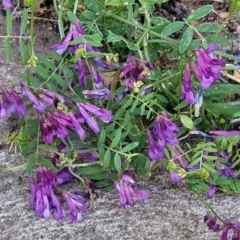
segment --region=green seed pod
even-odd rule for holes
[[[33,5],[38,1],[36,0],[24,0],[24,6],[29,7]]]

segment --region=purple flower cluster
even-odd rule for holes
[[[72,180],[72,176],[69,171],[66,176],[61,174],[55,173],[49,170],[45,167],[39,167],[37,174],[36,181],[35,183],[31,178],[30,185],[31,183],[31,191],[32,195],[31,204],[30,203],[31,208],[35,210],[36,214],[40,217],[42,217],[46,218],[50,217],[51,210],[53,207],[54,211],[54,215],[57,220],[58,220],[62,219],[66,217],[66,214],[59,201],[55,194],[54,195],[53,188],[54,188],[58,185],[58,181],[62,183],[69,180],[70,177]],[[61,171],[66,171],[65,169]]]
[[[141,59],[137,59],[135,56],[131,55],[130,54],[127,58],[127,62],[125,66],[121,72],[119,76],[120,79],[124,78],[123,83],[126,87],[126,92],[130,89],[131,89],[135,92],[139,92],[143,85],[143,80],[147,79],[150,75],[150,74],[153,69],[153,68],[152,64],[146,61]],[[151,91],[151,87],[145,87],[143,93],[141,94],[145,94]]]
[[[36,180],[35,182],[32,178],[30,182],[31,186],[31,190],[32,196],[30,204],[31,208],[34,209],[36,214],[40,217],[49,218],[51,214],[51,210],[53,210],[55,219],[60,220],[66,218],[66,213],[57,197],[54,193],[54,189],[59,185],[66,182],[73,180],[73,175],[69,172],[68,168],[65,168],[60,171],[56,173],[49,170],[45,167],[39,167],[37,174]],[[78,209],[83,212],[86,212],[88,208],[88,204],[84,202],[86,202],[87,194],[79,192],[74,193],[64,193],[63,195],[70,209],[70,219],[73,221],[78,221],[82,219],[81,214],[76,210]]]
[[[208,214],[204,217],[204,221],[207,225],[209,229],[214,231],[215,232],[222,232],[221,239],[222,240],[227,240],[231,238],[233,240],[239,240],[240,238],[240,222],[237,222],[233,223],[228,219],[225,220],[225,223],[221,224],[223,225],[217,224],[217,219],[216,217],[211,215],[212,214]]]
[[[119,205],[124,208],[126,207],[126,205],[134,206],[133,200],[132,197],[136,197],[137,199],[142,200],[149,198],[149,193],[143,190],[138,190],[137,187],[136,183],[133,179],[129,174],[130,173],[125,173],[119,182],[116,181],[115,184],[116,188],[118,191],[120,196],[120,200]]]
[[[182,181],[184,178],[184,172],[187,171],[188,171],[188,167],[189,163],[188,162],[184,156],[180,156],[182,155],[179,151],[176,146],[172,146],[172,152],[171,159],[173,159],[172,162],[169,163],[168,169],[170,173],[170,177],[171,179],[174,183]],[[180,174],[182,171],[182,175]]]
[[[183,80],[182,87],[182,99],[185,99],[188,104],[195,104],[194,91],[191,80],[190,75],[190,68],[188,63],[187,63],[185,68]]]
[[[226,63],[225,59],[216,59],[213,53],[213,51],[218,50],[218,46],[216,44],[212,43],[211,43],[206,50],[199,48],[195,49],[195,54],[198,65],[197,66],[194,62],[188,63],[187,63],[185,68],[182,86],[182,99],[186,99],[187,103],[191,104],[195,104],[194,94],[194,90],[191,82],[190,73],[190,66],[194,74],[199,81],[201,86],[205,89],[207,89],[219,79],[221,75],[221,67],[224,67]]]
[[[96,89],[94,90],[85,90],[83,93],[87,98],[103,100],[108,100],[111,94],[110,90],[104,87],[104,80],[96,70],[93,65],[89,65],[85,68],[83,59],[85,56],[85,51],[96,52],[101,52],[97,48],[93,47],[87,43],[87,41],[84,36],[85,32],[79,21],[76,19],[70,30],[67,35],[62,44],[56,44],[51,47],[51,49],[56,51],[60,55],[64,54],[68,49],[71,54],[75,54],[77,58],[76,64],[72,65],[71,67],[76,70],[78,78],[79,84],[81,87],[85,86],[88,78],[87,76],[90,72],[92,74],[94,82]],[[99,69],[102,69],[104,66],[104,70],[113,69],[117,68],[108,64],[101,59],[95,57],[93,60],[95,61],[97,68],[99,65]],[[82,36],[84,43],[72,45],[69,49],[69,45],[70,41],[78,38]]]
[[[86,136],[86,133],[83,127],[83,124],[86,123],[87,125],[93,132],[98,133],[100,130],[99,126],[97,122],[90,114],[91,114],[103,121],[103,122],[108,123],[113,120],[112,112],[106,109],[102,109],[94,105],[87,103],[83,103],[77,102],[76,104],[79,110],[75,115],[72,111],[67,114],[63,113],[59,111],[56,111],[52,113],[46,113],[45,116],[41,116],[40,119],[41,138],[47,143],[49,144],[53,142],[55,136],[62,139],[66,138],[69,134],[69,129],[74,130],[80,139],[84,140]]]
[[[147,131],[148,138],[148,142],[150,147],[149,153],[148,153],[151,160],[151,164],[153,165],[164,157],[164,148],[168,146],[177,144],[178,143],[178,139],[176,137],[176,133],[178,133],[179,129],[179,127],[170,120],[166,112],[162,111],[161,115],[157,116],[152,131]]]
[[[88,196],[86,193],[82,192],[74,192],[70,193],[64,193],[63,195],[70,209],[70,217],[72,221],[81,221],[82,219],[81,212],[80,214],[79,210],[82,212],[87,212],[89,207],[89,205],[86,201],[86,199]]]
[[[40,113],[44,113],[46,109],[46,107],[32,92],[27,88],[23,82],[21,82],[21,91],[23,96],[27,98],[33,103],[33,107],[36,111]]]
[[[8,112],[10,114],[16,113],[16,117],[19,118],[20,118],[26,115],[27,112],[27,108],[25,104],[22,100],[18,93],[12,88],[8,87],[1,87],[2,92],[3,96],[2,97],[2,101],[0,98],[0,118],[5,118]]]

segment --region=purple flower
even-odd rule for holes
[[[209,131],[209,134],[213,135],[222,136],[240,136],[240,131]]]
[[[0,118],[2,118],[6,117],[6,111],[4,107],[1,99],[0,100]]]
[[[208,48],[204,50],[200,48],[195,49],[195,54],[199,67],[199,68],[194,65],[196,64],[191,64],[191,66],[196,76],[199,80],[203,88],[207,88],[209,87],[218,80],[221,75],[221,67],[225,67],[226,61],[223,59],[216,59],[214,56],[213,51],[218,49],[217,45],[213,43],[211,43]]]
[[[59,185],[65,182],[69,182],[70,181],[74,178],[72,174],[71,173],[68,168],[63,168],[63,169],[56,173],[56,181],[57,185]]]
[[[154,137],[152,135],[151,131],[148,130],[147,132],[148,138],[149,147],[150,147],[148,155],[149,155],[149,158],[153,161],[151,161],[153,166],[157,160],[158,161],[164,157],[164,153],[161,147],[160,149],[155,141]]]
[[[50,201],[51,205],[54,209],[54,216],[56,220],[60,220],[65,218],[66,216],[65,210],[62,208],[61,204],[56,196],[53,192],[52,190],[50,196]]]
[[[96,153],[90,150],[80,149],[79,154],[78,153],[79,157],[80,157],[85,159],[90,162],[93,161],[99,160],[98,159],[98,157]],[[85,152],[82,152],[83,151]]]
[[[162,111],[161,115],[157,116],[153,128],[151,132],[148,132],[148,141],[150,146],[149,155],[150,159],[153,160],[152,165],[157,161],[159,161],[164,155],[164,148],[170,145],[174,145],[178,143],[178,141],[176,137],[176,133],[179,131],[179,127],[172,122],[170,120],[167,114],[163,111]]]
[[[55,136],[57,136],[59,138],[63,138],[63,139],[67,137],[69,133],[67,126],[71,123],[69,123],[64,119],[58,118],[54,116],[54,114],[47,113],[45,116],[45,119],[42,115],[42,117],[40,117],[40,121],[41,139],[42,139],[47,143],[49,144],[53,142]]]
[[[91,113],[95,116],[99,118],[101,120],[106,123],[108,123],[113,120],[112,112],[111,111],[106,109],[102,109],[96,106],[89,103],[78,103],[79,104],[77,105],[82,107],[86,110]]]
[[[211,184],[209,184],[209,191],[207,192],[207,196],[210,197],[211,197],[216,193],[217,187],[215,185]]]
[[[50,47],[51,50],[55,50],[59,55],[62,55],[67,49],[71,40],[72,36],[72,31],[70,30],[67,35],[62,44],[55,44]]]
[[[27,112],[27,108],[25,104],[19,96],[14,89],[10,89],[12,96],[14,99],[16,103],[15,102],[15,107],[18,119],[19,118],[20,118],[24,116],[26,116]]]
[[[154,69],[153,68],[152,64],[146,61],[141,59],[137,59],[135,56],[131,55],[129,55],[127,59],[127,63],[123,70],[122,71],[119,76],[119,78],[122,78],[128,74],[129,74],[130,77],[132,81],[140,81],[145,79],[149,77],[150,75],[150,71]]]
[[[84,104],[82,103],[77,103],[78,108],[80,113],[86,121],[86,122],[90,129],[96,133],[97,133],[101,130],[100,129],[97,122],[96,121],[96,120],[91,117],[86,110],[85,111]]]
[[[191,82],[190,73],[190,68],[188,62],[185,67],[184,75],[183,79],[182,88],[182,99],[185,99],[188,104],[195,104],[194,94],[194,90]]]
[[[119,205],[124,208],[126,207],[126,205],[134,206],[133,200],[132,197],[136,197],[137,199],[144,200],[148,198],[149,198],[149,193],[143,190],[138,190],[135,182],[132,178],[128,173],[125,173],[119,182],[115,182],[116,189],[118,190],[120,196],[120,200]]]
[[[39,97],[47,103],[52,106],[55,106],[57,108],[59,102],[61,102],[66,105],[67,103],[68,105],[68,102],[65,97],[57,94],[47,89],[45,89],[41,87],[37,88],[42,92],[45,94],[39,94]]]
[[[10,0],[2,0],[2,3],[5,10],[10,10],[11,9],[13,5],[12,6],[12,1]]]
[[[146,79],[150,76],[150,72],[154,69],[153,68],[152,64],[146,61],[141,59],[137,59],[135,56],[131,55],[129,55],[127,59],[127,63],[122,71],[119,76],[119,78],[121,78],[125,77],[125,80],[123,80],[123,84],[128,87],[132,89],[134,89],[135,92],[138,92],[142,86],[143,84],[143,82],[142,81]]]
[[[90,204],[86,203],[86,197],[87,197],[86,193],[80,192],[73,192],[71,193],[64,193],[63,195],[70,209],[70,218],[72,222],[75,221],[81,221],[82,219],[82,217],[80,211],[83,212],[87,212],[88,210],[89,205]]]
[[[228,237],[232,237],[231,239],[234,240],[239,240],[240,238],[240,222],[237,222],[233,223],[228,219],[226,219],[222,225],[218,224],[217,223],[217,219],[216,217],[209,214],[208,213],[205,217],[204,215],[204,222],[206,223],[210,230],[213,230],[214,232],[218,232],[222,231],[221,240],[227,240],[231,238]]]
[[[3,106],[5,110],[11,114],[15,112],[16,110],[16,109],[12,96],[9,91],[6,87],[1,87],[1,88],[3,95]]]
[[[34,209],[36,214],[40,217],[48,218],[50,216],[51,208],[54,208],[54,215],[57,220],[63,219],[66,215],[59,201],[55,195],[52,188],[56,187],[57,183],[55,177],[56,177],[55,173],[49,170],[45,167],[39,167],[37,174],[36,181],[36,182],[32,179],[30,180],[32,197],[31,200],[30,205],[32,209]]]
[[[71,119],[71,122],[73,126],[73,128],[76,132],[78,136],[81,139],[79,140],[84,140],[86,136],[86,132],[84,130],[81,126],[79,122],[75,116],[71,111],[69,114],[69,115]]]
[[[104,79],[100,76],[93,66],[89,67],[92,69],[90,70],[93,76],[95,85],[97,89],[102,88],[104,83]]]
[[[115,65],[117,66],[109,64],[101,58],[97,57],[95,57],[94,60],[96,64],[98,69],[102,71],[109,70],[117,70],[119,67],[119,65]]]
[[[84,68],[83,63],[81,59],[82,58],[78,58],[77,63],[77,73],[80,87],[83,87],[86,83],[87,79],[86,77]]]
[[[86,98],[90,99],[105,100],[105,101],[109,100],[109,99],[111,95],[111,91],[109,89],[105,88],[101,89],[95,90],[85,90],[82,92]]]
[[[239,58],[238,62],[237,60],[234,60],[234,65],[237,66],[239,65],[240,57],[240,51],[238,51],[240,50],[236,51],[233,55]]]
[[[33,104],[34,109],[38,111],[40,113],[44,113],[46,109],[46,107],[42,102],[38,100],[36,96],[25,86],[23,82],[21,82],[21,89],[22,95],[28,98]]]

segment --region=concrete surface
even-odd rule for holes
[[[202,220],[207,211],[202,204],[197,198],[182,187],[178,187],[171,184],[167,173],[163,171],[157,177],[154,181],[144,181],[140,183],[142,188],[149,191],[151,195],[150,199],[142,202],[138,201],[133,208],[121,209],[118,205],[119,198],[116,191],[103,194],[97,200],[97,207],[85,215],[82,222],[73,224],[68,220],[61,221],[59,222],[52,218],[48,219],[41,219],[37,217],[33,211],[29,209],[30,194],[29,185],[29,180],[26,176],[24,170],[15,172],[11,172],[0,174],[0,240],[35,240],[39,239],[50,240],[56,239],[63,240],[118,240],[123,239],[136,240],[140,239],[163,240],[167,239],[178,240],[215,240],[219,239],[219,234],[210,232]],[[215,209],[223,218],[228,217],[236,220],[240,219],[239,209],[240,201],[239,196],[234,196],[223,194],[217,194],[210,201]],[[13,63],[7,63],[5,57],[2,47],[2,42],[0,42],[0,85],[17,85],[19,82],[18,74],[22,68],[16,53]],[[0,167],[15,166],[25,162],[19,156],[12,153],[8,153],[5,148],[0,151]],[[4,135],[11,130],[11,122],[0,120],[0,142]],[[47,51],[47,46],[52,43],[47,43],[39,41],[37,44],[37,51],[42,52]],[[0,31],[5,26],[3,18],[0,16]]]

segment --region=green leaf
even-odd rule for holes
[[[117,7],[124,6],[124,1],[116,0],[105,0],[105,6],[113,6]]]
[[[231,118],[232,116],[236,111],[236,107],[239,107],[240,103],[239,102],[235,102],[217,103],[212,103],[208,101],[205,101],[204,104],[205,108],[212,114],[216,116],[222,115],[223,116]]]
[[[84,4],[88,10],[98,13],[100,13],[100,11],[102,7],[102,1],[94,0],[84,0]],[[94,18],[91,18],[92,21]]]
[[[98,188],[102,188],[108,186],[112,184],[112,181],[109,179],[106,179],[99,181],[94,184],[95,187]]]
[[[76,18],[77,18],[73,12],[69,11],[67,11],[67,15],[69,20],[70,20],[73,24]]]
[[[118,170],[116,171],[120,173],[121,171],[121,158],[119,154],[117,152],[114,157],[114,163],[115,169]]]
[[[176,107],[172,108],[176,111],[180,110],[186,107],[187,105],[188,107],[188,103],[185,101],[181,101],[183,102],[179,103]]]
[[[179,53],[182,54],[186,51],[187,51],[190,44],[192,40],[193,36],[193,29],[190,27],[188,27],[184,33],[180,42],[179,49]]]
[[[92,46],[99,47],[103,46],[101,42],[102,41],[102,37],[98,34],[96,33],[88,36],[90,37],[92,41],[89,40],[86,42]]]
[[[55,172],[58,172],[58,169],[53,165],[52,161],[48,160],[50,159],[42,158],[42,157],[38,159],[39,164],[40,163],[49,169]]]
[[[123,36],[117,35],[112,32],[108,30],[107,29],[108,34],[107,38],[107,42],[112,42],[113,43],[118,42],[123,40]]]
[[[220,35],[219,34],[215,40],[216,35],[214,34],[210,34],[206,37],[206,41],[209,43],[213,43],[212,42],[222,45],[225,45],[230,44],[230,40],[229,39],[224,37]]]
[[[7,56],[7,60],[10,61],[12,61],[12,51],[10,42],[9,38],[5,38],[4,40],[5,48]]]
[[[49,76],[46,70],[39,66],[36,66],[35,69],[36,73],[42,77],[42,78],[47,79],[48,79]]]
[[[65,72],[65,74],[66,74],[71,77],[73,77],[73,71],[65,65],[61,65],[61,70]]]
[[[21,39],[19,39],[19,43],[20,53],[22,61],[22,62],[25,66],[27,63],[27,56],[26,47],[24,41]]]
[[[101,167],[83,167],[79,169],[79,173],[85,175],[92,175],[96,174],[101,173],[103,172],[103,168]]]
[[[233,117],[240,117],[240,111],[239,111],[235,113],[234,112]]]
[[[188,165],[190,166],[188,167],[193,167],[194,166],[200,162],[201,158],[198,158],[196,159]]]
[[[162,32],[163,37],[164,36],[168,36],[174,33],[179,31],[184,27],[185,23],[181,21],[178,21],[174,22],[170,24],[166,27],[164,29]]]
[[[102,173],[104,172],[96,174],[91,175],[87,175],[86,177],[94,180],[99,180],[106,179],[108,177],[107,174],[108,173]]]
[[[44,144],[40,144],[39,143],[38,148],[46,151],[55,152],[56,152],[57,154],[58,150],[56,147]]]
[[[213,173],[217,172],[216,171],[212,166],[206,163],[202,163],[203,166],[208,170]]]
[[[98,145],[100,146],[105,142],[106,136],[106,130],[104,129],[102,129],[100,133],[100,135],[98,139]]]
[[[22,150],[21,154],[24,156],[25,156],[29,153],[30,153],[32,149],[36,146],[37,142],[37,139],[34,139],[27,144],[27,145],[22,148]]]
[[[12,15],[10,11],[8,9],[6,12],[6,18],[7,30],[7,34],[10,35],[12,34]]]
[[[28,13],[27,9],[24,9],[24,10],[21,17],[20,32],[20,37],[26,30],[26,29],[28,21]]]
[[[55,75],[57,74],[53,75],[54,78],[59,85],[62,85],[60,86],[64,89],[67,89],[67,85],[65,80],[59,75]]]
[[[104,150],[103,146],[100,146],[98,150],[98,156],[100,161],[103,161],[104,160],[105,148]]]
[[[201,46],[202,42],[200,39],[194,39],[196,40],[192,40],[188,48],[188,52],[189,51],[193,50]]]
[[[108,168],[110,166],[111,156],[111,151],[108,149],[105,153],[104,157],[103,166],[104,168]]]
[[[32,153],[34,154],[31,154],[28,160],[27,165],[27,175],[30,176],[31,176],[32,172],[32,169],[34,164],[36,160],[35,158],[36,154],[37,153]]]
[[[137,146],[138,148],[139,142],[134,142],[130,144],[129,144],[123,148],[122,148],[121,152],[126,153],[124,152],[128,152],[136,148]]]
[[[226,97],[240,92],[240,85],[228,84],[214,84],[207,89],[203,91],[204,98],[210,98],[219,101]]]
[[[114,137],[112,142],[110,146],[111,148],[115,148],[118,144],[121,138],[122,134],[122,130],[123,129],[119,128],[116,133],[115,137]]]
[[[220,26],[219,24],[215,23],[203,23],[197,26],[197,30],[200,32],[206,32],[210,33],[211,32],[215,33],[218,29]]]
[[[50,60],[44,57],[38,56],[37,56],[40,62],[44,64],[47,69],[55,70],[56,68],[55,64]]]
[[[206,5],[198,9],[193,12],[188,16],[187,21],[189,23],[195,21],[196,21],[202,18],[214,10],[212,5]]]
[[[185,115],[181,115],[180,118],[181,121],[185,127],[191,130],[192,128],[193,130],[194,125],[193,121],[187,116]]]

